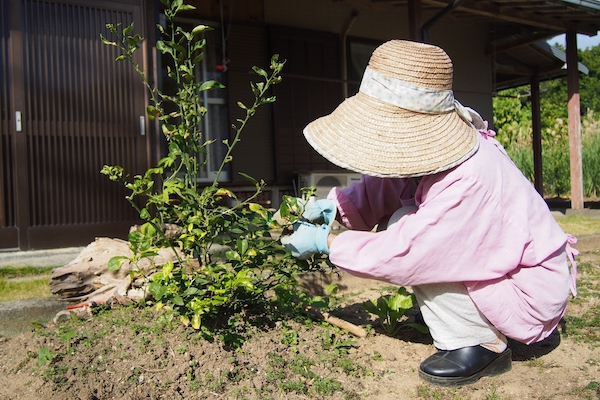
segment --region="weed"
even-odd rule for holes
[[[215,377],[211,374],[207,374],[206,379],[205,385],[208,389],[217,393],[220,394],[224,392],[226,387],[226,381],[220,377]]]
[[[422,384],[417,387],[417,392],[416,394],[418,398],[436,400],[441,400],[443,399],[442,395],[438,389],[434,389],[434,388],[426,384]]]
[[[316,377],[313,382],[311,386],[317,394],[329,396],[338,391],[342,391],[343,387],[340,382],[332,378],[328,378]]]
[[[290,370],[295,373],[305,378],[309,379],[313,379],[316,375],[312,372],[310,368],[314,365],[314,362],[304,355],[298,354],[291,362],[289,365]]]
[[[383,361],[385,360],[381,353],[376,350],[374,350],[372,359],[378,361]]]
[[[127,380],[131,383],[135,383],[139,381],[141,376],[142,376],[142,371],[141,367],[132,367],[132,372],[130,376],[129,376]]]
[[[427,328],[419,324],[402,322],[401,321],[407,311],[411,309],[416,302],[414,294],[409,293],[405,287],[399,287],[394,295],[383,295],[377,300],[372,300],[363,304],[365,311],[377,315],[379,322],[382,326],[387,334],[391,336],[395,335],[401,328],[410,327],[417,329],[422,332],[427,332]]]
[[[286,363],[284,358],[280,355],[276,353],[269,353],[268,356],[270,358],[269,365],[274,368],[282,368],[284,367]]]
[[[71,353],[71,340],[77,333],[71,326],[64,324],[63,325],[59,325],[57,329],[57,332],[59,336],[59,340],[66,343],[66,349],[67,353]]]
[[[533,368],[537,368],[540,374],[544,372],[544,370],[547,366],[544,362],[544,361],[539,358],[534,357],[529,359],[525,362],[526,367],[527,366]]]
[[[293,392],[299,394],[306,394],[308,393],[308,389],[305,383],[301,380],[287,380],[280,383],[279,386],[284,392]]]
[[[271,384],[276,384],[274,383],[280,382],[285,379],[285,374],[283,370],[276,368],[271,367],[266,370],[266,381]]]
[[[508,400],[508,398],[502,398],[498,392],[495,384],[492,384],[491,388],[487,389],[485,395],[484,400]]]
[[[356,346],[356,341],[353,339],[347,338],[347,336],[343,337],[340,333],[341,331],[337,328],[331,328],[327,327],[321,336],[322,340],[322,346],[323,350],[332,351],[337,355],[343,354],[347,354],[351,348]]]
[[[344,373],[349,376],[357,377],[361,377],[365,376],[372,375],[372,373],[368,371],[366,367],[359,363],[358,363],[347,355],[342,355],[340,356],[334,356],[330,357],[330,362],[331,360],[333,366],[339,368]]]
[[[586,386],[577,388],[571,391],[570,394],[579,398],[587,400],[596,400],[600,399],[600,382],[596,381],[590,381]]]
[[[282,330],[282,343],[288,346],[294,346],[298,344],[298,333],[284,324]]]
[[[48,347],[43,347],[38,351],[37,362],[39,366],[44,366],[47,362],[51,362],[54,357],[54,353],[51,352]]]
[[[600,332],[598,328],[600,328],[600,306],[595,306],[588,309],[582,317],[572,316],[567,315],[565,318],[567,329],[565,335],[571,337],[576,341],[582,341],[588,343],[595,343],[600,342]]]

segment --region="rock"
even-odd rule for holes
[[[62,267],[53,270],[50,282],[51,292],[69,300],[103,303],[116,296],[127,297],[131,300],[140,300],[147,291],[132,287],[130,272],[139,269],[145,276],[149,276],[159,267],[170,261],[176,261],[177,257],[173,250],[169,248],[160,249],[157,256],[152,259],[142,259],[134,266],[126,260],[122,263],[121,268],[115,271],[108,270],[108,264],[110,259],[116,256],[130,257],[132,255],[128,242],[119,239],[103,238],[98,238],[85,248],[81,252],[74,260]]]

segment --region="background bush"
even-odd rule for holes
[[[545,197],[570,197],[570,154],[568,128],[567,89],[566,78],[540,83],[541,99],[542,155],[543,189]],[[589,68],[589,75],[582,75],[580,81],[582,152],[583,184],[584,196],[588,198],[597,198],[600,193],[600,99],[598,95],[600,86],[600,46],[579,51],[579,60]],[[494,128],[497,132],[497,138],[503,145],[511,158],[527,178],[533,182],[534,173],[533,164],[531,107],[529,86],[503,90],[493,99],[494,117]]]

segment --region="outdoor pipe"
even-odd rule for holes
[[[421,29],[422,31],[422,39],[423,43],[428,43],[428,33],[429,29],[445,16],[462,4],[466,0],[455,0],[447,6],[423,25]]]

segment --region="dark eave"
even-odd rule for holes
[[[494,91],[498,91],[509,88],[529,84],[532,76],[537,74],[539,81],[548,80],[566,76],[566,54],[558,48],[550,45],[544,41],[538,41],[500,53],[495,56],[495,74]],[[589,69],[584,65],[578,62],[578,69],[580,73],[589,74]]]
[[[492,24],[513,24],[529,27],[529,30],[540,30],[547,33],[549,37],[570,31],[593,36],[600,30],[600,1],[593,0],[467,0],[458,5],[451,13],[451,18],[477,20],[481,22]],[[408,7],[408,0],[328,0],[331,1],[344,3],[358,9],[377,9],[392,12],[404,10]],[[421,11],[424,24],[429,19],[454,2],[446,0],[421,0]]]
[[[573,32],[594,37],[600,30],[600,0],[455,0],[420,0],[422,25],[438,16],[451,5],[455,5],[450,13],[444,14],[443,18],[450,22],[485,25],[489,28],[490,36],[484,52],[493,59],[495,71],[494,91],[529,83],[531,76],[537,74],[540,81],[566,76],[565,54],[557,48],[548,45],[545,40],[567,32]],[[358,10],[366,8],[406,14],[409,0],[327,0],[347,4]],[[579,71],[587,74],[587,68],[579,63]]]

